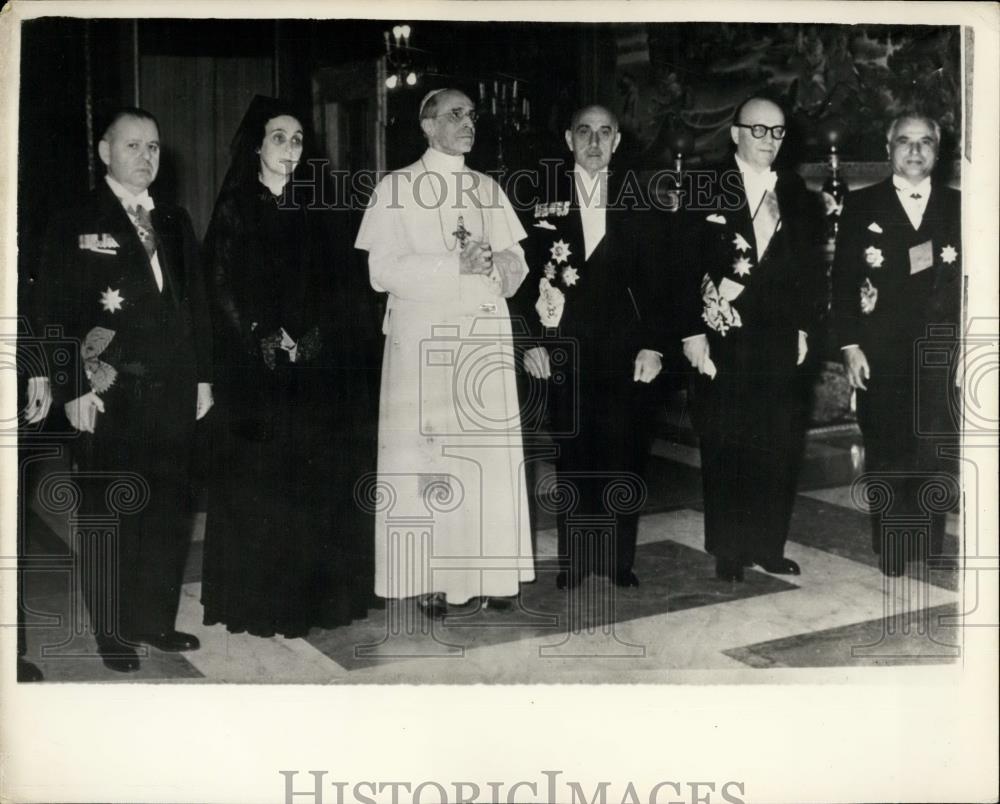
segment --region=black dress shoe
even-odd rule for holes
[[[729,582],[742,582],[744,579],[744,568],[741,560],[737,559],[717,558],[715,574],[718,579]]]
[[[424,615],[432,620],[440,620],[444,618],[448,612],[448,606],[446,601],[443,596],[435,594],[418,600],[418,605]]]
[[[194,635],[174,630],[159,634],[150,634],[136,635],[133,641],[145,643],[164,652],[183,652],[196,650],[201,646],[198,638]]]
[[[119,644],[98,646],[98,652],[105,667],[115,672],[128,673],[137,671],[140,667],[139,658],[135,650],[130,647]]]
[[[614,580],[614,584],[619,587],[639,587],[639,579],[633,571],[627,571],[629,572],[617,574]]]
[[[754,563],[770,574],[801,575],[801,570],[799,566],[795,561],[785,558],[779,558],[775,559],[755,559]]]
[[[502,597],[490,596],[483,599],[483,607],[497,611],[511,611],[514,607],[516,597]]]
[[[580,585],[582,579],[580,576],[572,574],[566,571],[561,571],[557,574],[556,581],[557,589],[562,590],[572,589]]]
[[[18,656],[17,659],[17,682],[38,682],[44,679],[42,672],[35,664]]]

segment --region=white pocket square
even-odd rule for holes
[[[719,224],[725,224],[726,220],[724,216],[717,214],[711,214],[706,217],[706,221]]]
[[[542,220],[535,223],[534,226],[535,228],[539,228],[551,230],[556,230],[556,226],[546,221]]]
[[[867,227],[869,231],[876,233],[883,233],[883,229],[875,222],[873,222]]]

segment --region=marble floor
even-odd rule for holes
[[[537,580],[524,586],[517,608],[506,612],[472,605],[432,624],[406,603],[373,610],[365,621],[333,630],[313,629],[305,639],[259,638],[202,625],[200,573],[204,516],[196,520],[177,626],[200,637],[200,651],[172,655],[148,648],[137,673],[122,675],[104,668],[78,607],[73,606],[65,522],[40,512],[28,501],[25,518],[29,554],[21,590],[27,625],[27,658],[42,670],[46,682],[293,683],[597,683],[766,681],[788,668],[835,668],[941,664],[961,659],[958,571],[944,563],[911,565],[904,577],[889,580],[881,574],[871,550],[868,517],[853,505],[849,487],[863,466],[863,450],[856,427],[847,425],[813,431],[809,436],[786,554],[802,566],[802,576],[775,576],[749,569],[744,583],[725,583],[714,578],[714,560],[704,552],[699,455],[692,435],[684,427],[664,427],[654,445],[648,477],[649,495],[640,523],[636,569],[641,586],[624,590],[595,577],[570,594],[555,589],[555,529],[551,519],[539,514],[535,536]],[[949,554],[958,555],[958,517],[949,517]]]

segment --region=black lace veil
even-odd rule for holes
[[[308,163],[317,156],[316,143],[307,118],[291,103],[282,99],[257,94],[252,100],[230,144],[230,164],[218,196],[223,197],[229,192],[238,188],[252,188],[257,186],[260,162],[258,152],[263,141],[266,123],[273,118],[283,115],[293,116],[302,126],[304,143],[302,156],[293,176],[297,179],[308,171]]]

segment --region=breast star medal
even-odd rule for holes
[[[571,252],[568,244],[562,240],[554,242],[550,249],[553,262],[558,265],[563,262],[567,262]]]
[[[123,304],[125,300],[118,289],[110,289],[110,285],[106,290],[101,293],[100,302],[104,311],[112,313],[116,312],[122,309]]]
[[[734,272],[739,276],[749,276],[752,264],[746,255],[738,257],[734,262],[733,267]]]

